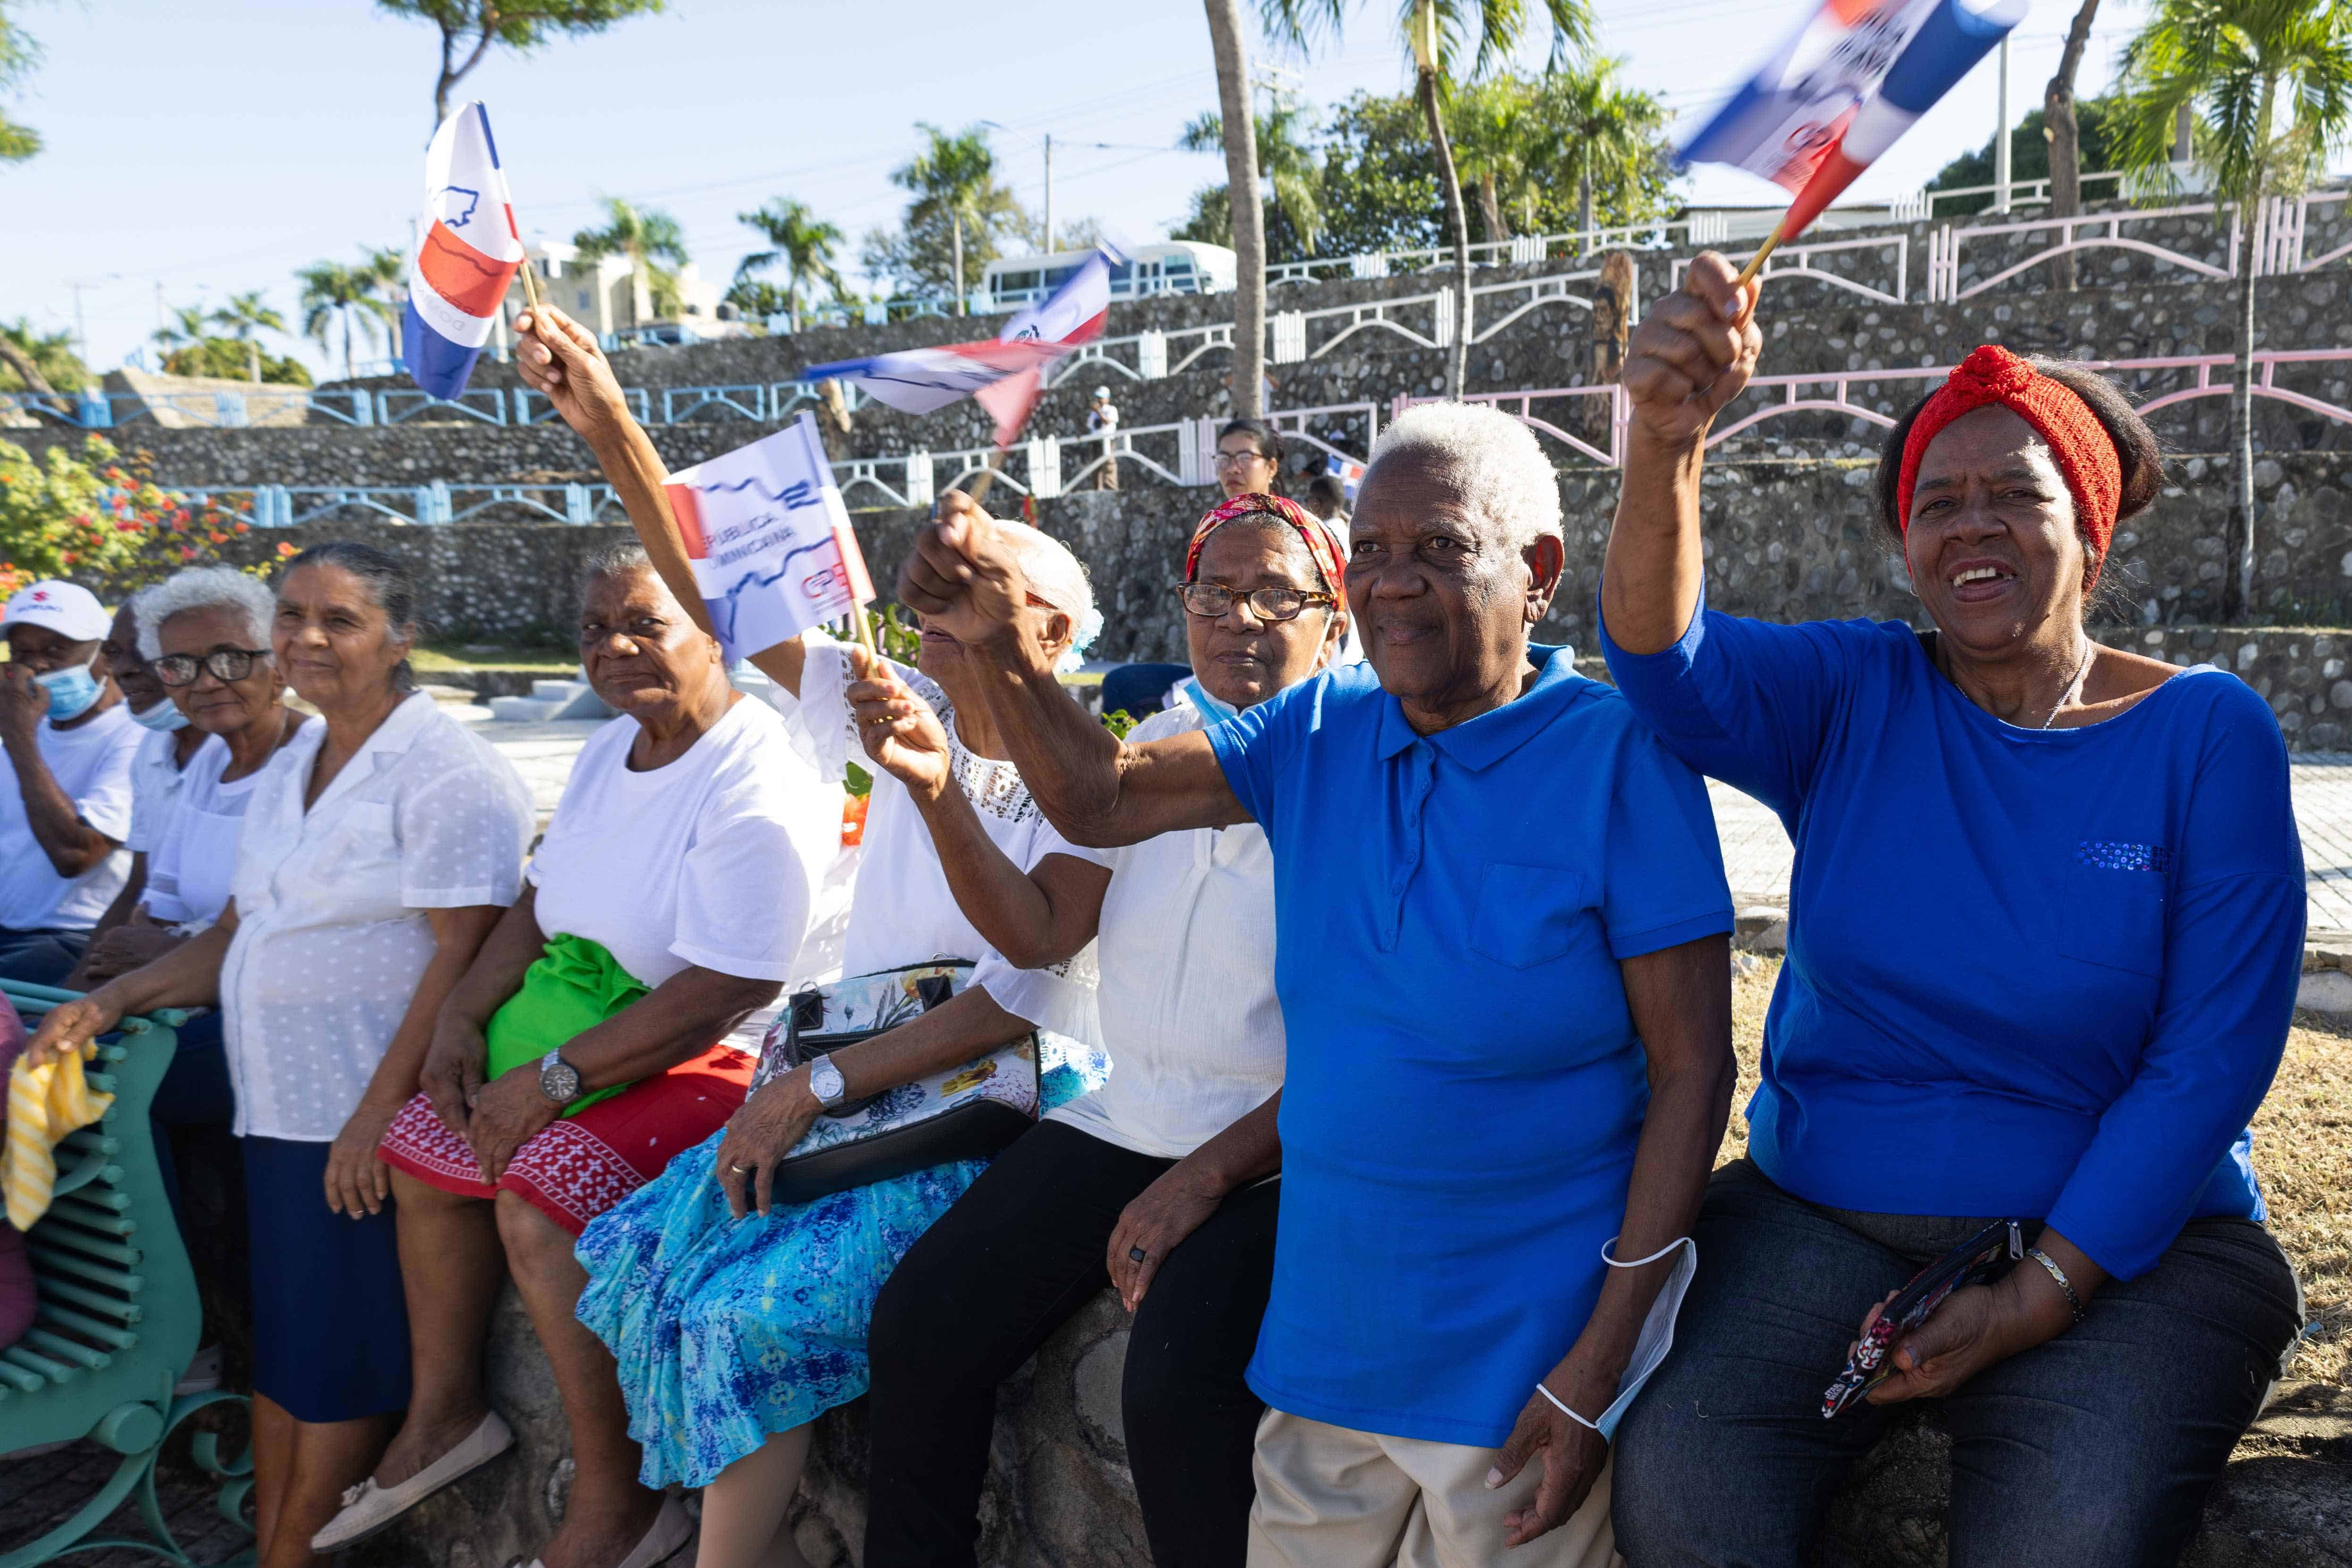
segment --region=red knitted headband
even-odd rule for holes
[[[2062,382],[2035,371],[2032,365],[1998,345],[1982,345],[1971,353],[1925,403],[1910,427],[1901,457],[1897,492],[1898,527],[1907,534],[1915,485],[1923,455],[1935,437],[1959,416],[1996,403],[2011,409],[2032,425],[2048,445],[2074,500],[2078,520],[2087,530],[2103,559],[2117,517],[2123,488],[2120,456],[2113,440],[2084,399]],[[2095,582],[2099,568],[2093,562],[2085,586]]]
[[[1200,555],[1209,536],[1226,522],[1249,515],[1266,515],[1286,524],[1299,535],[1331,594],[1344,601],[1344,561],[1336,539],[1330,529],[1295,503],[1283,497],[1259,493],[1246,493],[1229,498],[1202,516],[1188,546],[1184,571],[1185,581],[1194,579]]]

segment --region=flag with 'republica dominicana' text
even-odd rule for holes
[[[403,339],[404,361],[417,387],[436,398],[455,401],[463,392],[525,254],[484,105],[474,100],[452,114],[439,126],[427,149],[425,205],[416,254],[411,267]]]
[[[2025,15],[2029,0],[2000,0],[1989,10],[1971,10],[1957,0],[1825,0],[1682,149],[1677,161],[1728,163],[1776,182],[1796,196],[1780,227],[1780,239],[1793,239],[1931,107],[1955,87]]]
[[[804,411],[795,423],[739,449],[670,475],[665,488],[714,632],[730,661],[755,654],[800,635],[814,626],[852,613],[876,595],[813,416]]]

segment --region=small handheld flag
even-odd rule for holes
[[[427,147],[425,200],[416,256],[411,265],[403,340],[404,363],[418,387],[436,398],[454,400],[463,392],[524,254],[484,105],[475,100],[444,120]]]
[[[837,379],[856,383],[878,401],[906,413],[928,413],[971,395],[993,417],[995,444],[1009,447],[1042,394],[1042,368],[1101,334],[1107,319],[1112,255],[1099,246],[1047,299],[1011,319],[997,340],[907,350],[810,367],[800,373],[803,381]]]
[[[1880,155],[1952,88],[2024,16],[2029,0],[1998,0],[1990,11],[1971,11],[1956,0],[1827,0],[1678,152],[1679,162],[1710,162],[1732,164],[1778,183],[1795,195],[1787,215],[1740,276],[1744,284],[1777,244],[1795,238]],[[1801,53],[1811,60],[1802,70],[1795,68]]]
[[[711,623],[730,662],[763,652],[824,622],[848,615],[855,619],[860,642],[871,648],[863,605],[876,596],[840,491],[835,482],[813,414],[803,412],[796,423],[757,442],[671,475],[665,487]]]
[[[1346,501],[1351,506],[1356,502],[1359,489],[1367,467],[1363,463],[1333,455],[1327,458],[1326,473],[1340,482]]]

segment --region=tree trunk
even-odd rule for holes
[[[249,382],[257,384],[261,382],[260,361],[257,344],[250,341],[247,343],[248,352]]]
[[[2235,458],[2236,506],[2240,530],[2236,612],[2251,620],[2257,614],[2252,590],[2255,552],[2255,502],[2252,469],[2252,392],[2256,289],[2251,222],[2242,224],[2244,244],[2241,264],[2239,312],[2234,386],[2231,399],[2232,444]],[[2245,205],[2251,211],[2260,201],[2260,188]]]
[[[1459,177],[1439,110],[1436,72],[1424,68],[1418,71],[1418,92],[1435,150],[1454,256],[1456,301],[1454,332],[1448,374],[1449,395],[1459,400],[1465,392],[1472,326],[1471,267],[1468,251],[1466,215]]]
[[[2081,212],[2080,152],[2074,83],[2100,0],[2083,0],[2071,23],[2059,65],[2044,90],[2045,134],[2049,141],[2050,217],[2070,217]],[[2052,259],[2051,287],[2070,292],[2077,287],[2076,256],[2071,251]]]
[[[1259,418],[1265,413],[1266,284],[1265,235],[1246,55],[1246,34],[1240,0],[1204,0],[1218,80],[1231,233],[1237,270],[1234,319],[1231,392],[1233,411],[1240,417]]]
[[[1504,241],[1511,237],[1508,226],[1503,216],[1495,173],[1490,168],[1482,172],[1477,184],[1486,239],[1491,242]]]
[[[1595,225],[1593,182],[1589,167],[1580,174],[1578,191],[1578,220],[1580,231],[1588,237],[1580,242],[1580,251],[1589,251],[1591,247],[1591,235]],[[1591,157],[1588,150],[1586,157]]]
[[[963,247],[960,211],[951,212],[952,241],[952,259],[956,301],[955,313],[959,318],[966,316],[967,303],[964,287]]]
[[[69,404],[46,378],[29,356],[5,337],[0,337],[0,363],[5,363],[19,377],[27,393],[49,398],[61,412],[70,412]]]

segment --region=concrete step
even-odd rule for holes
[[[614,716],[614,711],[596,696],[592,686],[583,680],[537,679],[531,683],[531,695],[492,697],[489,706],[499,719],[529,723],[579,719],[601,719]]]
[[[530,696],[540,699],[570,699],[592,689],[584,681],[573,679],[535,679],[531,682]]]
[[[497,696],[490,699],[488,705],[495,719],[504,722],[527,723],[549,722],[563,716],[564,710],[572,706],[574,699],[570,697],[551,698],[513,696]]]
[[[452,685],[431,683],[420,683],[417,689],[431,696],[436,703],[446,706],[469,706],[477,702],[476,694],[469,688]]]

